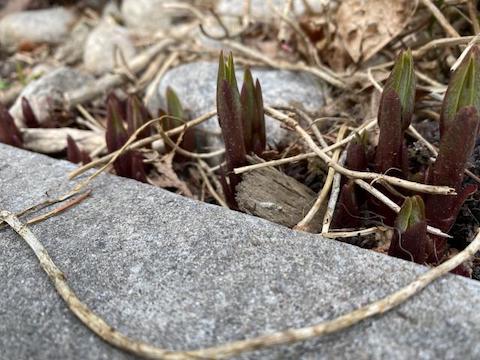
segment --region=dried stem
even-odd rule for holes
[[[292,162],[298,161],[319,156],[314,152],[309,152],[307,153],[281,159],[269,161],[237,168],[233,170],[236,174],[240,174],[246,172],[262,168],[264,167],[277,166]],[[377,124],[376,119],[372,119],[374,120],[369,121],[361,126],[347,137],[341,141],[326,147],[322,150],[326,153],[348,144],[357,134],[361,134],[361,132],[369,130]]]
[[[67,108],[73,108],[77,105],[87,102],[107,92],[114,87],[121,85],[126,81],[126,76],[119,74],[111,74],[111,73],[103,76],[93,82],[73,91],[65,93],[66,105]],[[133,73],[137,73],[144,69],[158,53],[176,42],[172,39],[165,39],[148,48],[143,52],[132,59],[128,66]]]
[[[431,0],[421,0],[423,4],[427,7],[432,14],[437,20],[443,28],[444,29],[446,33],[452,37],[460,37],[460,35],[453,27],[448,21],[439,9],[433,4]]]
[[[475,37],[473,36],[463,36],[465,37],[447,38],[442,38],[433,40],[424,45],[417,49],[412,51],[412,56],[415,58],[421,58],[429,51],[433,49],[437,49],[443,47],[454,46],[458,45],[467,44]]]
[[[359,186],[382,202],[395,212],[399,214],[401,207],[398,205],[377,189],[371,185],[364,181],[359,179],[355,179],[354,182]],[[431,233],[431,234],[446,238],[451,238],[451,236],[432,226],[427,226],[427,232]]]
[[[335,162],[322,150],[316,145],[312,138],[294,119],[270,107],[266,106],[265,111],[271,116],[281,121],[292,128],[299,133],[310,147],[328,166],[332,167],[341,174],[350,178],[368,180],[382,180],[393,185],[401,187],[409,190],[426,193],[449,195],[454,195],[456,191],[452,188],[444,186],[435,186],[422,184],[405,180],[395,177],[377,173],[356,171],[347,169]]]
[[[197,165],[197,169],[198,169],[203,181],[211,195],[215,198],[219,205],[228,209],[229,207],[225,200],[222,198],[213,186],[208,176],[203,168],[206,164],[199,161]]]
[[[474,0],[468,0],[467,3],[467,7],[469,15],[469,17],[472,23],[473,30],[475,34],[479,34],[480,32],[480,24],[478,19],[478,15],[476,7],[476,1]]]
[[[331,194],[323,220],[322,231],[322,235],[329,232],[329,230],[334,214],[336,206],[341,189],[341,174],[336,172],[333,181]],[[345,164],[347,152],[344,150],[339,160],[339,164],[343,166]]]
[[[286,21],[282,21],[280,25],[280,28],[278,33],[277,40],[281,43],[288,41],[287,34],[287,30],[288,24]],[[285,0],[283,9],[282,18],[288,18],[289,15],[292,10],[292,8],[293,0]]]
[[[381,233],[382,233],[388,230],[388,228],[379,226],[374,226],[376,227],[372,227],[364,229],[351,231],[342,231],[326,232],[322,232],[321,234],[322,236],[330,239],[341,238],[348,238],[360,236],[367,236],[372,234]]]
[[[223,148],[211,152],[205,153],[199,153],[191,152],[181,148],[179,144],[174,142],[161,127],[157,127],[158,132],[162,137],[166,144],[172,148],[172,151],[180,154],[186,157],[197,159],[207,159],[217,157],[222,155],[225,153],[225,149]]]
[[[326,179],[324,184],[315,202],[305,216],[294,228],[294,229],[302,231],[308,231],[308,227],[310,223],[313,219],[324,203],[330,191],[333,181],[335,174],[335,168],[329,167]],[[347,130],[347,126],[342,125],[337,135],[337,142],[340,142],[343,138]],[[338,162],[340,156],[341,150],[339,147],[335,151],[332,157],[332,161]]]
[[[225,40],[222,42],[225,46],[236,50],[250,57],[260,61],[274,68],[286,70],[299,71],[303,71],[308,72],[312,74],[334,86],[342,89],[346,88],[345,82],[322,69],[317,68],[319,67],[308,66],[300,63],[298,64],[293,64],[286,62],[273,60],[264,54],[254,49],[245,46],[237,42],[230,40]]]
[[[160,348],[132,339],[117,331],[100,317],[94,313],[80,300],[69,286],[63,273],[52,260],[44,247],[25,224],[21,223],[13,213],[2,211],[0,215],[0,219],[6,222],[22,237],[32,250],[39,261],[41,267],[46,272],[58,293],[75,316],[86,326],[104,341],[118,348],[144,358],[173,360],[207,358],[226,358],[247,352],[280,345],[298,342],[334,333],[350,327],[366,319],[383,314],[403,303],[418,293],[434,281],[457,267],[472,257],[480,248],[480,229],[477,233],[475,238],[465,249],[442,264],[425,272],[408,285],[385,297],[351,312],[340,316],[332,320],[308,327],[290,329],[268,335],[259,336],[251,339],[237,341],[218,346],[191,351],[172,351]]]

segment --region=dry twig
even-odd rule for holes
[[[307,231],[309,223],[311,222],[325,201],[330,191],[333,181],[335,173],[335,168],[329,167],[326,179],[324,184],[315,202],[303,219],[293,228],[301,231]],[[341,142],[346,132],[347,128],[344,124],[340,129],[337,136],[337,142]],[[337,148],[332,157],[332,161],[338,162],[340,155],[341,149]]]
[[[451,36],[452,37],[460,37],[460,35],[453,27],[448,21],[438,8],[433,4],[431,0],[421,0],[423,4],[427,7],[432,14],[437,20],[443,28],[447,34]]]
[[[393,185],[401,187],[409,190],[426,193],[449,195],[454,195],[456,190],[445,186],[435,186],[422,184],[405,180],[395,177],[376,173],[355,171],[347,169],[335,162],[322,150],[317,146],[309,134],[292,118],[268,106],[264,109],[269,115],[285,123],[299,133],[310,147],[328,166],[332,167],[341,174],[350,178],[368,180],[382,180]]]

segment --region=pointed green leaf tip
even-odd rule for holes
[[[244,134],[245,147],[247,152],[253,152],[260,156],[265,149],[266,144],[265,125],[262,91],[258,79],[255,84],[250,70],[247,68],[244,73],[244,78],[240,97],[242,109],[242,119]]]
[[[423,201],[421,197],[416,195],[416,196],[406,198],[397,216],[395,224],[397,229],[402,233],[406,231],[413,226],[425,220],[425,206]]]
[[[177,95],[173,89],[167,86],[166,94],[167,110],[168,114],[176,118],[167,118],[165,123],[167,124],[166,129],[169,130],[176,127],[183,125],[185,122],[181,121],[186,119],[185,113],[180,101]]]
[[[230,180],[230,186],[233,194],[236,186],[240,180],[239,176],[233,173],[234,168],[245,165],[246,161],[246,156],[242,120],[242,106],[235,76],[235,71],[233,63],[233,56],[230,54],[226,63],[224,60],[223,53],[220,53],[219,64],[216,99],[217,99],[217,114],[220,125],[225,146],[226,168],[228,176]]]
[[[391,73],[386,82],[384,88],[384,95],[389,90],[394,90],[397,94],[400,100],[402,111],[402,129],[406,130],[410,124],[414,109],[416,82],[413,58],[410,50],[407,50],[399,55],[395,63]]]
[[[118,150],[125,142],[127,138],[127,132],[124,126],[121,105],[119,100],[112,92],[107,99],[107,117],[106,138],[106,142],[109,153]]]
[[[226,62],[222,51],[219,58],[219,67],[217,81],[217,88],[219,88],[222,81],[225,80],[233,90],[234,86],[238,92],[238,87],[236,78],[235,74],[235,70],[233,58],[233,54],[230,53]]]
[[[478,113],[480,110],[480,48],[475,44],[470,50],[452,76],[450,80],[443,104],[440,119],[440,133],[442,137],[448,129],[455,121],[455,117],[461,108],[468,106],[474,106]]]

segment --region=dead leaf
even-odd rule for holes
[[[336,20],[338,29],[338,33],[344,47],[355,63],[368,60],[388,43],[393,38],[400,33],[409,21],[415,11],[416,5],[416,1],[408,0],[343,0],[340,5],[336,14]]]
[[[152,163],[156,171],[151,174],[148,178],[148,182],[153,185],[163,188],[175,188],[179,190],[179,192],[185,196],[194,198],[192,193],[185,182],[178,178],[178,177],[172,166],[172,161],[175,154],[172,152],[162,157],[161,159],[157,160]]]

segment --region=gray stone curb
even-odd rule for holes
[[[66,277],[79,298],[114,327],[127,335],[159,346],[178,350],[208,346],[284,329],[309,325],[333,318],[384,296],[407,284],[427,268],[316,236],[295,232],[260,219],[186,199],[157,188],[106,174],[94,182],[92,196],[67,212],[31,227]],[[348,330],[319,339],[243,355],[246,359],[480,359],[480,283],[448,274],[413,299],[384,316],[366,321]],[[9,229],[0,230],[0,359],[128,359],[133,358],[104,343],[90,332],[71,314],[57,294],[29,248]],[[0,209],[18,211],[71,188],[65,175],[74,165],[0,144]]]

